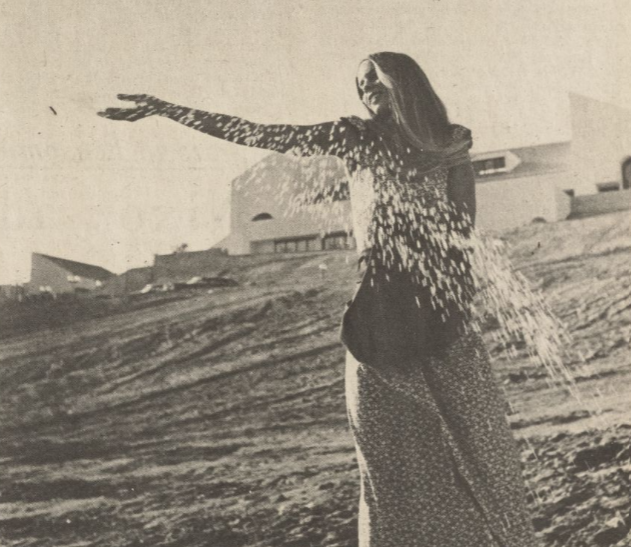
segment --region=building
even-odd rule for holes
[[[185,282],[196,276],[204,277],[205,276],[211,277],[220,276],[222,271],[226,266],[227,253],[221,249],[216,248],[200,251],[192,251],[162,255],[155,255],[152,269],[153,283],[160,284],[178,282]]]
[[[472,153],[477,185],[477,225],[485,230],[499,231],[509,229],[535,221],[559,221],[567,218],[631,208],[631,111],[576,94],[569,94],[571,140],[533,146]],[[345,171],[341,162],[334,158],[317,158],[298,160],[290,156],[270,155],[232,182],[232,193],[230,235],[216,246],[228,250],[230,254],[319,251],[353,246],[350,225],[350,212]],[[307,200],[306,207],[294,207],[298,199]],[[332,189],[328,199],[322,199],[327,187]]]
[[[24,298],[26,293],[24,285],[15,284],[17,285],[0,285],[0,303],[14,301],[21,302]]]
[[[140,267],[133,268],[119,275],[110,276],[103,284],[102,293],[111,296],[119,296],[142,290],[148,284],[153,283],[154,277],[154,273],[153,266]]]
[[[28,284],[28,294],[50,293],[54,295],[72,293],[76,294],[89,292],[101,287],[105,281],[115,274],[101,267],[38,253],[32,253],[31,278]]]
[[[289,155],[274,154],[265,158],[232,182],[230,235],[215,246],[226,249],[230,254],[258,254],[280,252],[309,252],[354,247],[354,241],[350,234],[350,202],[348,198],[346,173],[342,164],[336,157],[318,157],[299,160]]]
[[[477,224],[480,228],[490,230],[504,230],[535,221],[555,221],[567,218],[571,211],[571,198],[573,191],[569,189],[564,181],[568,167],[571,163],[572,147],[570,142],[562,142],[473,154],[472,156],[476,179]]]

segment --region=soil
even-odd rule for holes
[[[339,316],[356,283],[355,258],[351,251],[279,257],[240,269],[236,257],[234,275],[241,285],[211,290],[190,290],[176,295],[151,295],[141,301],[79,305],[75,316],[69,303],[60,314],[53,304],[8,313],[0,322],[0,458],[2,465],[0,492],[0,545],[14,546],[315,547],[356,547],[358,472],[344,404],[343,375],[344,352],[339,341]],[[631,376],[629,344],[631,333],[631,227],[627,213],[552,224],[537,224],[503,235],[515,264],[547,298],[575,337],[565,362],[577,378],[581,401],[553,383],[518,347],[508,351],[494,340],[492,329],[485,334],[497,377],[510,403],[510,423],[520,444],[530,506],[542,546],[631,546]]]

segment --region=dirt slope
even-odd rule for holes
[[[0,544],[15,546],[285,546],[355,546],[358,475],[344,407],[343,351],[338,341],[339,315],[355,283],[354,255],[341,252],[269,261],[234,269],[242,286],[154,299],[142,306],[123,304],[82,316],[82,320],[62,322],[51,315],[34,333],[10,325],[0,346],[0,457],[3,465],[0,492]],[[545,546],[625,545],[631,519],[631,408],[628,346],[631,329],[631,233],[627,216],[619,214],[550,225],[533,225],[505,236],[517,265],[543,290],[576,337],[568,362],[579,378],[585,403],[580,403],[546,381],[544,374],[521,354],[511,358],[487,336],[498,378],[512,406],[510,421],[520,442],[536,527]],[[323,261],[329,266],[324,277],[318,267]],[[595,417],[585,410],[590,406],[601,410]]]

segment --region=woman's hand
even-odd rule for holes
[[[130,108],[108,108],[104,111],[98,112],[98,116],[113,120],[122,120],[132,122],[151,116],[160,114],[165,112],[170,103],[149,95],[143,94],[130,95],[120,94],[116,97],[123,101],[130,101],[135,103],[135,106]]]
[[[366,131],[363,122],[358,119],[336,121],[313,125],[262,124],[250,122],[238,117],[203,111],[175,104],[144,94],[128,95],[122,94],[117,96],[119,100],[135,103],[131,108],[108,108],[97,114],[107,119],[133,122],[156,115],[166,118],[205,134],[241,145],[302,156],[329,155],[342,158],[356,153],[361,141],[362,147],[368,143],[362,137]]]

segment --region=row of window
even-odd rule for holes
[[[305,252],[318,251],[322,249],[320,240],[317,238],[297,238],[295,239],[278,241],[274,241],[274,253],[280,253]]]
[[[294,253],[352,249],[355,248],[355,240],[351,235],[343,232],[330,234],[322,238],[316,236],[300,237],[288,239],[275,240],[257,241],[251,243],[251,252],[254,254],[279,253]]]

